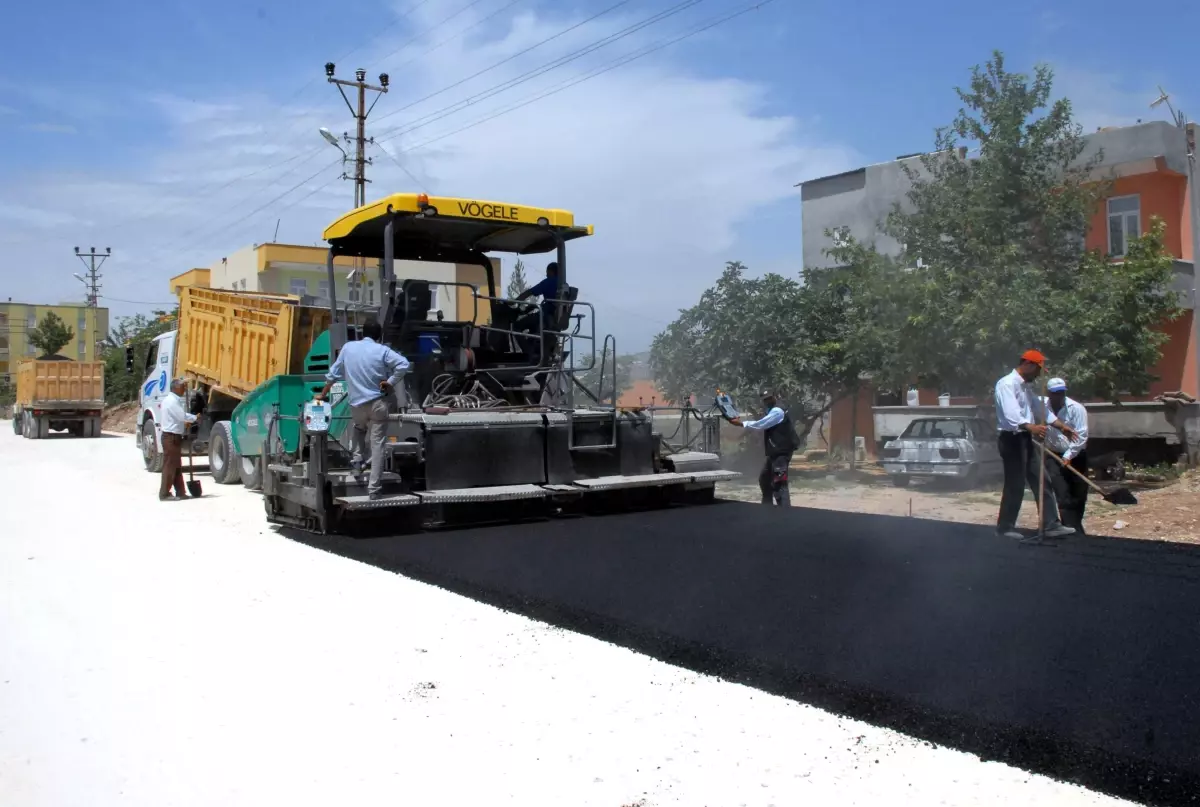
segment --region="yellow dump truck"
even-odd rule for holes
[[[161,407],[173,378],[185,378],[189,387],[184,406],[198,419],[185,442],[185,452],[208,453],[210,469],[217,483],[234,483],[242,479],[242,469],[232,442],[229,419],[239,402],[263,382],[277,375],[300,372],[313,341],[329,327],[330,309],[303,304],[299,297],[192,287],[181,288],[178,329],[156,337],[146,358],[144,381],[139,392],[139,412],[136,435],[146,468],[154,473],[162,470]],[[245,469],[250,484],[257,469],[252,465]],[[133,353],[127,354],[127,366],[133,372]]]
[[[44,439],[53,431],[66,431],[77,437],[98,437],[101,433],[102,412],[104,404],[104,363],[99,361],[81,362],[59,357],[46,357],[39,359],[28,359],[18,363],[16,397],[13,421],[14,432],[30,439]]]

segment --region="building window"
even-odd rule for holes
[[[1140,236],[1140,197],[1136,195],[1111,198],[1107,200],[1107,213],[1109,244],[1109,254],[1113,257],[1125,257],[1130,241]]]
[[[329,289],[329,283],[326,279],[322,281],[318,281],[317,288],[317,296],[325,300],[330,300]]]
[[[86,343],[84,339],[80,338],[77,341],[77,352],[79,360],[86,360]]]
[[[303,296],[307,294],[307,284],[305,278],[291,278],[289,285],[289,290],[292,295]]]

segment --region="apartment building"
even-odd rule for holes
[[[191,286],[313,297],[324,300],[330,299],[325,247],[266,243],[244,247],[204,268],[193,268],[170,279],[171,294],[178,294],[180,287]],[[469,286],[476,286],[484,296],[488,293],[485,270],[479,265],[396,260],[394,266],[397,279],[416,278],[430,281],[434,286],[431,291],[431,309],[441,310],[447,319],[470,319],[474,312],[473,294]],[[378,305],[380,301],[375,261],[368,261],[362,276],[353,285],[347,277],[355,267],[355,258],[338,255],[335,259],[335,291],[340,304]],[[500,260],[492,258],[494,281],[498,296],[504,295]],[[490,318],[490,305],[480,300],[477,321],[484,322]]]
[[[1161,415],[1161,405],[1153,403],[1153,396],[1178,389],[1200,398],[1200,356],[1195,305],[1195,266],[1188,171],[1188,132],[1168,122],[1151,122],[1132,126],[1107,128],[1088,136],[1082,162],[1103,150],[1103,158],[1094,178],[1113,181],[1110,193],[1094,213],[1085,246],[1106,252],[1119,262],[1132,238],[1144,233],[1154,215],[1166,222],[1166,246],[1175,259],[1175,288],[1185,311],[1182,316],[1161,326],[1169,338],[1154,372],[1159,378],[1146,397],[1130,398],[1121,409],[1105,402],[1088,403],[1098,425],[1095,435],[1116,440],[1134,438],[1176,440],[1175,431]],[[881,231],[881,223],[896,203],[906,206],[909,184],[904,167],[920,169],[919,155],[909,155],[895,160],[801,183],[803,252],[805,266],[822,267],[833,265],[824,250],[831,245],[824,230],[846,227],[855,238],[875,245],[882,253],[898,254],[903,247]],[[870,450],[908,422],[895,416],[898,409],[911,409],[913,415],[940,404],[938,390],[919,391],[919,407],[902,407],[865,389],[856,399],[840,402],[831,414],[831,444],[849,449],[855,436],[864,437]],[[954,399],[949,404],[974,409],[975,401]],[[878,435],[876,426],[884,422],[891,424]]]
[[[60,352],[63,356],[78,360],[96,360],[100,354],[100,344],[108,334],[109,317],[108,308],[92,308],[83,303],[39,304],[9,301],[0,302],[0,377],[6,378],[15,372],[17,363],[24,358],[35,358],[39,351],[27,340],[27,334],[52,312],[74,331],[74,337]]]

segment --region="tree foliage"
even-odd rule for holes
[[[621,394],[632,386],[632,368],[637,356],[629,355],[620,355],[615,357],[615,391],[614,387],[614,363],[611,355],[606,362],[601,360],[601,356],[598,352],[592,369],[578,373],[577,377],[586,387],[602,401],[606,401],[613,397],[619,398]],[[580,359],[582,363],[587,359]]]
[[[102,357],[105,363],[106,399],[109,405],[137,400],[138,391],[144,378],[145,363],[154,338],[176,328],[178,313],[177,308],[172,312],[157,309],[150,316],[142,315],[121,318],[105,339]],[[130,372],[126,366],[127,348],[133,348],[133,368]]]
[[[1163,223],[1153,219],[1148,233],[1131,241],[1122,262],[1084,248],[1090,220],[1111,187],[1101,173],[1103,154],[1085,155],[1087,144],[1066,99],[1052,100],[1053,76],[1049,68],[1038,66],[1032,77],[1007,71],[998,51],[985,66],[974,68],[969,88],[956,90],[963,106],[951,125],[937,132],[934,151],[920,159],[918,169],[905,164],[911,190],[880,227],[901,246],[899,255],[881,254],[872,243],[859,243],[844,229],[827,232],[832,268],[806,268],[798,280],[774,274],[749,279],[744,265],[731,261],[718,281],[655,338],[650,356],[657,384],[671,402],[693,393],[705,397],[719,387],[734,394],[744,408],[755,404],[762,387],[777,389],[803,433],[836,402],[868,383],[877,389],[903,389],[912,384],[986,399],[996,379],[1029,347],[1049,355],[1052,373],[1067,375],[1074,395],[1113,398],[1119,393],[1145,393],[1166,337],[1161,326],[1179,314]]]
[[[58,315],[51,311],[46,314],[37,326],[27,332],[27,340],[45,356],[55,355],[74,338],[75,334],[73,329],[62,320]]]
[[[517,259],[513,268],[507,287],[507,295],[508,299],[515,299],[529,287],[527,279],[525,275],[525,267],[522,260]]]
[[[1103,153],[1084,158],[1086,143],[1066,99],[1051,101],[1052,71],[1038,66],[1032,78],[1005,70],[1003,56],[997,52],[985,66],[974,68],[969,88],[956,90],[963,105],[951,126],[938,131],[934,151],[921,158],[919,169],[904,166],[911,184],[905,204],[895,207],[883,230],[905,247],[900,261],[912,270],[893,289],[902,316],[893,321],[899,351],[885,373],[895,388],[914,383],[962,395],[983,395],[1026,348],[1037,347],[1047,354],[1056,372],[1070,370],[1072,389],[1080,394],[1114,395],[1118,388],[1144,393],[1163,340],[1155,325],[1176,316],[1175,297],[1168,293],[1171,271],[1160,233],[1149,232],[1118,269],[1101,256],[1083,251],[1090,218],[1111,186],[1097,175]],[[978,148],[978,157],[966,159],[958,154],[959,145]]]
[[[802,435],[837,401],[857,390],[884,359],[886,336],[875,321],[882,305],[878,270],[887,262],[866,248],[856,247],[853,257],[865,261],[838,268],[806,270],[802,282],[771,273],[758,278],[747,278],[744,264],[730,261],[718,282],[703,294],[698,304],[686,310],[653,341],[650,358],[657,384],[669,401],[679,402],[691,394],[708,398],[719,388],[732,394],[743,409],[756,406],[763,388],[773,389],[782,397]]]

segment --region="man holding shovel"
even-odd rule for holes
[[[1082,476],[1070,472],[1052,459],[1047,464],[1047,473],[1058,499],[1060,516],[1063,524],[1074,529],[1080,534],[1084,534],[1083,520],[1089,489],[1086,479],[1089,469],[1087,452],[1088,426],[1087,413],[1084,405],[1066,396],[1067,385],[1064,379],[1056,377],[1049,380],[1047,387],[1048,396],[1046,403],[1059,422],[1065,423],[1075,430],[1075,436],[1069,439],[1063,432],[1053,429],[1046,431],[1045,442],[1047,449],[1062,458],[1065,463],[1078,471]]]
[[[182,468],[182,449],[185,434],[189,425],[196,421],[196,416],[187,412],[184,406],[183,396],[188,388],[185,379],[179,378],[171,382],[170,393],[162,401],[160,418],[162,433],[161,439],[164,459],[161,472],[159,494],[160,501],[173,500],[171,492],[174,488],[174,500],[187,499]]]
[[[996,383],[994,392],[999,451],[1003,465],[1004,483],[996,531],[1005,537],[1022,540],[1026,537],[1015,529],[1026,484],[1042,502],[1041,516],[1044,538],[1059,538],[1074,534],[1075,530],[1059,521],[1057,503],[1052,488],[1042,491],[1045,467],[1041,449],[1034,445],[1034,437],[1043,440],[1050,429],[1056,430],[1073,439],[1078,437],[1076,430],[1048,410],[1033,388],[1033,383],[1044,370],[1045,356],[1037,350],[1029,350],[1022,354],[1018,367]]]

